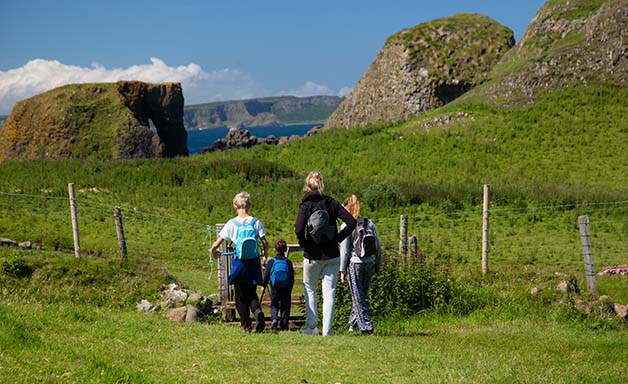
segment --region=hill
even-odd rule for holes
[[[4,123],[6,120],[8,116],[4,115],[0,115],[0,130],[1,128],[4,124]]]
[[[120,81],[116,83],[71,84],[48,91],[17,103],[8,117],[0,133],[0,161],[7,159],[62,158],[82,158],[117,159],[135,157],[169,157],[188,154],[185,130],[183,126],[183,98],[181,86],[177,83],[151,84],[134,81]],[[156,133],[151,132],[150,122],[154,123]]]
[[[190,105],[184,107],[184,122],[187,129],[235,127],[242,128],[257,126],[285,125],[290,124],[323,123],[340,104],[342,98],[335,96],[317,96],[307,97],[282,96],[273,97]]]
[[[579,60],[551,53],[571,42],[560,39],[518,57],[526,42],[504,57],[487,81],[449,104],[402,122],[330,130],[277,147],[265,145],[231,151],[165,159],[72,159],[9,161],[0,162],[0,237],[43,244],[43,250],[21,250],[0,246],[0,348],[2,352],[1,382],[36,382],[64,379],[77,382],[260,382],[502,382],[506,381],[624,383],[628,324],[613,312],[614,304],[628,304],[628,276],[597,276],[599,301],[585,289],[578,217],[590,216],[596,266],[625,264],[627,239],[628,91],[621,70],[622,57],[596,59],[610,67],[578,67]],[[340,200],[355,192],[362,200],[362,213],[376,224],[387,262],[382,274],[375,275],[368,299],[375,311],[376,336],[362,337],[346,332],[350,298],[346,286],[338,283],[334,337],[323,339],[286,333],[243,336],[237,327],[173,323],[156,314],[137,313],[133,305],[172,279],[209,293],[217,289],[216,267],[209,261],[208,248],[216,234],[214,225],[233,216],[232,197],[244,189],[252,194],[252,214],[263,220],[269,241],[280,237],[295,243],[294,225],[306,173],[315,168],[325,175],[325,193]],[[571,16],[587,25],[604,13],[609,36],[624,28],[613,15],[628,15],[627,1],[549,1],[530,28],[550,9],[561,10],[551,25],[565,25]],[[479,270],[483,211],[481,189],[486,182],[491,186],[490,246],[491,270],[484,276]],[[415,233],[420,252],[419,264],[397,267],[401,214],[407,215],[409,233]],[[67,182],[77,182],[83,258],[75,261],[68,209]],[[112,207],[122,207],[129,259],[119,257]],[[533,69],[543,65],[554,66],[564,82],[535,77]],[[322,357],[323,371],[303,364],[303,347]],[[367,370],[361,360],[344,358],[357,350],[366,351]],[[559,291],[560,283],[567,282],[583,290]],[[571,75],[570,69],[586,73],[587,82]],[[582,48],[570,44],[571,55]],[[279,358],[286,364],[267,364]],[[419,310],[408,305],[430,305]]]
[[[533,102],[535,97],[554,91],[576,86],[587,86],[601,84],[623,87],[628,86],[628,2],[624,0],[615,1],[593,0],[560,1],[556,0],[548,2],[538,11],[525,33],[521,41],[502,58],[490,75],[490,81],[466,94],[460,99],[476,98],[489,102],[494,105],[510,105]]]
[[[326,127],[349,127],[388,123],[409,119],[420,113],[442,106],[486,80],[488,74],[501,57],[515,44],[512,31],[487,17],[475,14],[458,14],[450,17],[435,20],[403,30],[389,37],[374,61],[347,97],[326,123]]]

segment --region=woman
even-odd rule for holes
[[[374,329],[366,299],[373,274],[378,272],[381,265],[381,246],[373,223],[368,219],[359,217],[360,213],[360,202],[356,195],[352,195],[344,201],[343,205],[357,221],[357,226],[351,235],[343,240],[341,244],[341,256],[340,275],[341,283],[344,283],[347,276],[352,302],[352,307],[349,320],[349,331],[353,332],[356,327],[363,333],[372,334]],[[368,251],[360,250],[366,248],[362,239],[367,236],[373,236],[374,243],[373,249]]]
[[[323,194],[324,188],[323,176],[318,171],[312,171],[306,176],[304,190],[305,194],[302,199],[295,225],[295,231],[300,245],[304,250],[303,277],[306,312],[306,327],[300,332],[306,334],[318,334],[318,322],[316,293],[318,278],[322,279],[323,314],[322,329],[322,336],[330,335],[333,322],[335,293],[340,263],[339,243],[352,232],[356,224],[354,217],[335,200]],[[330,232],[327,238],[318,236],[315,220],[310,220],[311,217],[320,219],[322,210],[327,215]],[[345,226],[340,232],[337,231],[336,222],[338,218],[344,222]]]

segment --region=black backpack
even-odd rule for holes
[[[326,208],[325,201],[323,200],[313,204],[312,211],[308,219],[307,226],[307,232],[308,236],[314,243],[319,244],[327,243],[332,241],[335,239],[336,229],[335,223],[331,223],[331,218]]]
[[[362,258],[370,256],[376,256],[377,252],[377,241],[376,236],[372,228],[369,224],[369,220],[365,217],[362,221],[361,225],[356,226],[353,233],[353,242],[355,253],[358,257]]]

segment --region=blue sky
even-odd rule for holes
[[[405,28],[457,13],[478,13],[488,16],[513,30],[517,41],[521,38],[532,18],[545,1],[539,0],[510,1],[496,0],[393,0],[385,1],[367,0],[267,1],[131,0],[120,1],[72,0],[0,0],[0,114],[8,114],[16,101],[68,83],[112,81],[131,79],[153,82],[182,81],[186,104],[285,94],[307,96],[316,94],[345,95],[366,71],[389,36]]]

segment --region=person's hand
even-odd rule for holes
[[[345,278],[346,274],[346,272],[342,272],[341,270],[340,274],[340,278],[341,284],[345,284],[347,282]]]
[[[213,249],[211,252],[215,259],[216,258],[217,258],[221,256],[221,252],[217,249]]]

